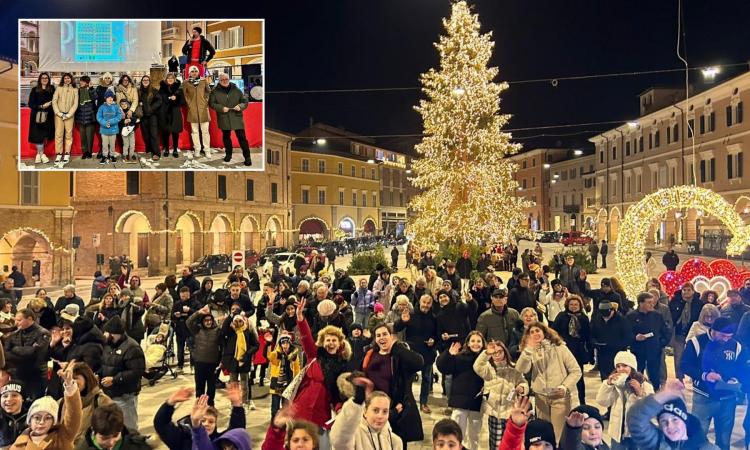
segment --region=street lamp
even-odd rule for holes
[[[718,67],[710,66],[702,69],[701,72],[705,81],[713,81],[718,73],[720,73],[720,71]]]
[[[314,141],[314,143],[318,145],[322,145],[326,144],[327,140],[323,138],[319,138]]]
[[[639,124],[639,123],[634,121],[631,121],[627,122],[628,127],[632,129],[638,128]]]
[[[579,149],[578,150],[574,150],[574,156],[581,156],[583,153],[583,151]]]
[[[552,166],[548,163],[544,163],[546,164],[543,164],[543,168],[546,169],[550,169],[551,167]]]

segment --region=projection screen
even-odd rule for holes
[[[100,20],[39,20],[39,70],[57,72],[144,71],[152,65],[161,63],[161,21],[132,20],[122,21]]]

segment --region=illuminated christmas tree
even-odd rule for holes
[[[414,161],[412,183],[423,191],[412,199],[409,206],[415,214],[409,223],[409,232],[414,234],[417,242],[430,247],[443,242],[465,244],[508,242],[516,234],[526,231],[525,209],[533,204],[518,196],[518,185],[512,178],[518,166],[504,156],[517,153],[521,145],[511,143],[511,134],[500,131],[511,116],[499,114],[499,96],[508,84],[493,82],[499,69],[487,67],[494,46],[491,33],[481,34],[478,16],[472,13],[464,1],[453,3],[451,18],[442,20],[447,34],[435,44],[440,54],[440,70],[431,69],[420,77],[426,97],[415,109],[422,115],[425,138],[415,147],[421,158]]]

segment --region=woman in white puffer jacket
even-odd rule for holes
[[[482,406],[482,413],[488,416],[489,444],[489,449],[497,449],[504,433],[506,423],[513,405],[513,399],[516,395],[521,396],[528,396],[529,387],[523,375],[513,367],[513,363],[508,348],[501,342],[488,342],[486,350],[480,353],[473,365],[474,372],[484,380],[484,387],[482,393],[485,397]]]
[[[596,397],[596,402],[602,406],[610,408],[610,415],[608,433],[612,440],[610,447],[613,450],[626,450],[634,447],[625,419],[630,408],[637,401],[649,395],[654,393],[652,385],[644,379],[643,375],[637,371],[637,361],[635,355],[628,351],[619,351],[614,358],[615,370],[601,385]]]
[[[525,331],[520,344],[520,355],[516,364],[516,369],[525,374],[531,372],[531,388],[536,399],[537,417],[552,422],[556,437],[560,439],[568,413],[573,408],[579,405],[579,401],[577,393],[577,382],[582,376],[582,371],[575,358],[558,334],[552,329],[537,321],[528,327]],[[573,391],[577,395],[570,395]]]

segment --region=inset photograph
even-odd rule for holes
[[[128,20],[74,20],[20,19],[19,24],[19,170],[264,170],[264,105],[263,101],[264,23],[263,19],[227,20],[162,20],[150,19]]]

